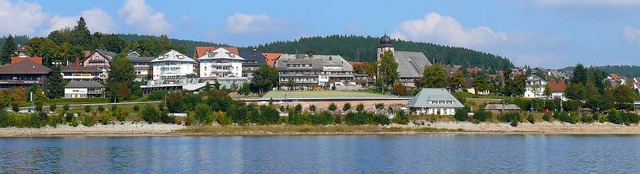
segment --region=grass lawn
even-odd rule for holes
[[[285,94],[287,98],[328,98],[349,97],[383,97],[394,98],[398,96],[375,93],[356,91],[270,91],[262,97],[265,98],[285,98]]]

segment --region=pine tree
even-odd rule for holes
[[[11,62],[11,58],[15,51],[16,45],[13,39],[13,37],[14,36],[10,35],[5,39],[5,42],[0,51],[0,63],[6,64]]]
[[[89,30],[86,25],[86,23],[83,17],[79,17],[81,18],[77,21],[77,24],[72,31],[73,40],[72,44],[81,46],[85,49],[89,49],[91,48],[92,38],[91,32]]]
[[[57,66],[55,66],[51,75],[49,78],[49,82],[46,93],[47,97],[51,99],[55,98],[59,98],[63,96],[64,92],[64,83],[60,68]]]

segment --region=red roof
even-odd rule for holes
[[[17,74],[49,74],[52,70],[49,68],[33,61],[29,60],[25,60],[27,61],[20,61],[14,64],[7,65],[3,66],[0,70],[0,74],[10,74],[8,75]]]
[[[479,68],[468,68],[465,70],[469,73],[478,74],[479,70]]]
[[[552,80],[548,83],[552,92],[565,92],[567,86],[565,82],[561,80]]]
[[[275,65],[275,61],[284,53],[262,53],[265,58],[267,59],[266,61],[268,65],[273,66]]]
[[[640,88],[640,82],[635,82],[636,87]]]
[[[42,57],[12,57],[11,62],[11,64],[15,64],[24,60],[30,60],[41,65],[42,65]]]
[[[221,48],[220,47],[206,46],[197,46],[195,47],[196,51],[196,55],[197,55],[196,59],[205,55],[206,52],[213,51],[219,48]],[[234,47],[222,47],[223,48],[229,51],[235,53],[233,54],[239,55],[239,53],[238,48]]]
[[[617,81],[621,80],[620,79],[620,77],[616,74],[610,74],[611,78]]]

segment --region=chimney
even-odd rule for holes
[[[254,48],[253,51],[253,55],[255,56],[256,55],[257,49]]]
[[[80,62],[79,57],[76,57],[76,67],[80,67]]]

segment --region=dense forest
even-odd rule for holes
[[[595,69],[600,70],[608,74],[613,73],[615,73],[622,76],[631,77],[640,77],[640,66],[632,65],[607,65],[605,66],[598,66],[594,67]]]
[[[311,49],[315,54],[335,54],[340,55],[350,61],[365,61],[370,62],[376,60],[376,49],[379,44],[379,37],[366,36],[354,36],[332,35],[324,37],[307,37],[292,41],[278,41],[262,45],[258,45],[256,49],[266,52],[302,53]],[[513,67],[513,64],[506,58],[491,54],[464,48],[439,45],[431,43],[404,41],[402,40],[394,40],[394,44],[395,50],[406,51],[417,51],[422,52],[428,57],[431,62],[461,65],[464,67],[479,67],[488,70],[505,69],[508,67]],[[240,48],[244,50],[250,48]]]
[[[215,43],[211,42],[201,41],[185,40],[169,38],[169,43],[184,48],[186,52],[185,54],[188,54],[188,56],[192,57],[196,46],[228,46],[230,45],[219,43]],[[156,39],[161,39],[159,38],[163,36],[137,35],[139,34],[115,34],[119,37],[126,42],[134,42],[142,40],[149,39],[155,40]]]

